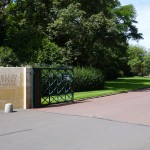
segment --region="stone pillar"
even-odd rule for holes
[[[32,96],[33,81],[32,68],[18,67],[0,67],[0,109],[4,110],[5,104],[10,103],[12,104],[14,109],[25,108],[23,109],[31,108],[33,99]]]
[[[25,83],[24,90],[24,109],[31,108],[33,108],[33,69],[31,68],[24,68],[24,76],[25,74],[24,79]]]

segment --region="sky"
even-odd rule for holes
[[[131,44],[143,46],[144,47],[148,50],[149,49],[150,51],[150,0],[119,0],[121,3],[121,5],[133,4],[134,8],[135,7],[137,15],[137,19],[135,19],[139,22],[136,25],[139,31],[139,32],[143,34],[143,38],[145,39],[138,41],[140,42],[132,41],[128,42]]]

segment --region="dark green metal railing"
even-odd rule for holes
[[[73,101],[74,97],[73,86],[73,76],[74,78],[73,69],[71,68],[34,68],[34,96],[34,106],[36,107],[46,105],[56,104],[65,102],[69,102]]]

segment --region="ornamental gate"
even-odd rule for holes
[[[34,68],[34,76],[33,95],[34,99],[33,103],[33,107],[41,107],[49,105],[62,103],[67,102],[72,102],[74,98],[73,85],[73,69],[71,68]]]

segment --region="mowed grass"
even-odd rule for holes
[[[77,100],[92,98],[97,97],[110,95],[115,94],[126,92],[134,90],[138,90],[138,89],[150,87],[150,77],[130,77],[128,78],[119,78],[116,80],[110,81],[106,81],[105,86],[103,90],[90,91],[84,92],[75,92],[74,95],[74,99]]]

